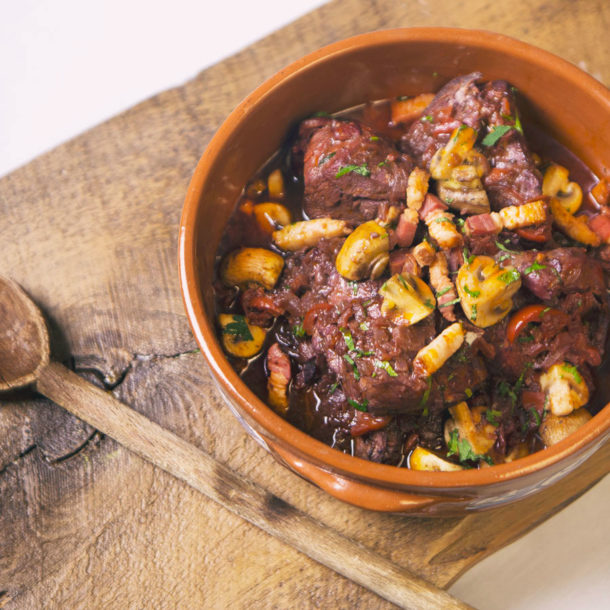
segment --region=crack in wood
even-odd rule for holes
[[[38,446],[37,444],[33,444],[21,452],[7,463],[5,465],[0,471],[0,475],[1,477],[4,473],[10,466],[15,464],[25,457],[37,448]],[[1,601],[1,596],[0,599]]]
[[[99,430],[94,430],[92,434],[79,446],[70,452],[64,455],[49,461],[50,464],[57,464],[65,461],[75,456],[81,452],[90,444],[96,439],[102,440],[104,436]]]

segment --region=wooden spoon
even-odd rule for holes
[[[296,548],[315,560],[399,606],[411,608],[469,608],[442,590],[340,534],[223,465],[204,452],[121,403],[110,394],[91,384],[49,357],[49,339],[45,321],[39,309],[16,283],[0,275],[0,390],[13,390],[33,383],[39,392],[145,459],[175,476],[243,518]]]

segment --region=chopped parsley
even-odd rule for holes
[[[360,330],[365,331],[369,330],[369,326],[367,322],[365,321],[364,321],[359,324],[359,326]]]
[[[463,288],[464,292],[473,298],[475,298],[479,297],[481,293],[480,290],[472,290],[465,284],[464,283]]]
[[[537,263],[539,262],[535,262],[530,266],[528,267],[524,270],[524,274],[528,275],[533,272],[547,268],[547,266],[543,264]]]
[[[434,309],[434,304],[430,299],[426,299],[424,302],[424,306],[429,309]]]
[[[497,427],[499,424],[499,422],[497,418],[501,416],[501,411],[497,410],[489,409],[485,411],[485,417],[488,422],[492,425]]]
[[[336,390],[339,384],[339,382],[335,382],[330,386],[329,391],[329,395],[333,395]]]
[[[452,221],[448,217],[442,216],[433,220],[434,223],[451,223]]]
[[[243,315],[233,315],[233,321],[226,325],[223,329],[223,333],[235,336],[235,342],[248,341],[253,340],[253,336]]]
[[[432,383],[432,378],[430,375],[427,379],[427,387],[423,395],[419,406],[423,408],[422,415],[427,416],[428,414],[428,408],[427,403],[430,395]]]
[[[311,116],[314,117],[329,117],[331,116],[328,112],[324,111],[318,111]]]
[[[322,157],[320,159],[318,163],[318,166],[320,166],[327,162],[328,161],[337,154],[333,151]]]
[[[384,160],[377,164],[377,167],[382,167],[386,165],[388,161],[386,160],[388,159]]]
[[[350,281],[348,282],[352,289],[353,294],[354,296],[357,295],[358,291],[358,282],[354,281]]]
[[[457,304],[458,302],[459,304],[460,300],[461,299],[457,298],[439,305],[439,308],[442,308]]]
[[[402,95],[395,98],[399,101],[405,101],[409,99],[411,97],[407,95]]]
[[[482,141],[482,144],[485,146],[490,147],[496,144],[500,138],[514,128],[508,125],[498,125],[493,127],[492,131],[488,133]]]
[[[524,336],[522,335],[517,338],[518,342],[523,344],[532,342],[534,341],[534,337],[530,335],[526,335]]]
[[[389,362],[385,360],[381,361],[382,360],[375,360],[374,363],[375,367],[385,370],[390,377],[395,377],[399,376],[397,374]]]
[[[356,380],[360,380],[360,375],[355,362],[352,357],[347,354],[344,354],[343,357],[352,367],[353,369],[353,373]]]
[[[349,351],[356,351],[356,348],[350,331],[344,328],[340,328],[340,332],[342,333],[344,340],[347,346]]]
[[[466,263],[470,265],[473,261],[475,257],[475,256],[470,254],[469,250],[465,247],[463,250],[463,257]]]
[[[446,286],[446,287],[437,292],[436,293],[436,297],[438,298],[442,296],[451,290],[452,286]]]
[[[434,122],[434,119],[432,115],[426,115],[420,118],[422,119],[419,120],[426,122],[430,122],[430,123]]]
[[[489,456],[478,454],[475,453],[470,443],[467,439],[463,439],[459,438],[459,433],[457,429],[454,429],[451,433],[449,441],[447,445],[449,450],[446,457],[457,455],[460,462],[484,460],[489,464],[493,466],[493,462]]]
[[[456,222],[461,230],[463,229],[465,224],[465,220],[463,218],[459,217],[456,220]],[[453,201],[453,199],[452,198],[448,198],[446,199],[447,203],[452,203]]]
[[[498,248],[499,249],[507,253],[517,253],[517,251],[509,249],[498,241],[496,241],[495,244]]]
[[[471,310],[471,319],[472,321],[476,321],[478,316],[478,311],[477,304],[473,304]]]
[[[517,402],[517,396],[510,385],[503,379],[498,385],[498,393],[503,397],[509,397],[514,406]]]
[[[370,177],[371,173],[365,163],[361,165],[349,165],[341,167],[335,175],[335,178],[338,178],[347,174],[353,172],[365,177]]]
[[[372,136],[368,139],[370,139],[370,141],[374,142],[379,140],[380,139],[379,136]]]
[[[533,407],[529,409],[532,415],[533,415],[534,421],[538,428],[541,424],[541,419],[539,414],[536,409]]]
[[[471,389],[470,388],[466,388],[464,391],[467,397],[470,398],[472,397],[473,393]]]
[[[500,275],[499,274],[499,279],[503,282],[509,285],[521,279],[521,274],[515,269],[506,271]]]
[[[299,323],[293,326],[293,334],[297,337],[304,337],[306,333],[303,326],[303,322],[302,319]]]
[[[368,400],[364,399],[362,403],[358,403],[357,401],[348,398],[347,401],[350,405],[351,406],[357,410],[364,412],[367,412],[368,402]]]
[[[582,383],[583,379],[576,367],[567,363],[563,363],[561,368],[568,373],[570,373],[574,379],[578,384]]]

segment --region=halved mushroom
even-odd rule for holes
[[[477,132],[472,128],[466,125],[462,125],[453,131],[447,144],[435,153],[430,162],[430,166],[429,170],[432,177],[437,180],[444,180],[451,179],[453,170],[462,163],[475,144],[477,136]]]
[[[244,358],[249,358],[257,354],[261,349],[265,340],[266,334],[266,330],[258,326],[249,324],[243,315],[227,314],[219,314],[218,321],[222,331],[222,337],[223,345],[227,352],[237,357]]]
[[[282,204],[271,202],[264,202],[253,206],[253,212],[259,225],[263,231],[270,234],[280,226],[283,227],[291,223],[291,215],[289,210]]]
[[[220,276],[224,284],[228,286],[237,286],[245,289],[250,283],[259,284],[269,290],[274,287],[283,269],[284,261],[280,255],[268,249],[244,247],[233,251],[226,255],[221,264]]]
[[[409,468],[413,470],[424,471],[432,471],[436,472],[441,471],[446,472],[463,470],[464,468],[459,465],[443,459],[418,445],[409,456]]]
[[[446,421],[444,431],[445,441],[448,444],[454,430],[457,430],[459,438],[468,440],[474,452],[481,455],[486,454],[493,446],[496,440],[496,427],[489,423],[483,416],[487,409],[485,406],[477,406],[470,409],[465,401],[448,408],[452,417]]]
[[[413,362],[414,370],[419,373],[427,377],[431,375],[441,368],[450,357],[460,348],[464,341],[464,331],[461,322],[456,322],[445,329],[434,339],[417,353]]]
[[[407,272],[396,274],[384,283],[378,292],[384,298],[381,307],[382,312],[391,316],[396,322],[408,325],[415,324],[429,315],[434,311],[436,303],[435,298],[429,286],[420,278]]]
[[[582,190],[578,183],[569,181],[569,170],[561,165],[555,164],[551,164],[545,171],[543,179],[542,190],[544,195],[556,199],[569,214],[575,214],[579,209],[582,203]]]
[[[513,305],[512,298],[521,286],[521,277],[518,271],[510,266],[500,268],[493,258],[486,256],[477,256],[470,262],[465,262],[459,270],[457,278],[457,287],[462,308],[465,314],[472,323],[482,328],[488,327],[498,322],[509,313]]]
[[[593,417],[591,415],[586,408],[580,408],[564,416],[557,416],[550,413],[546,416],[540,427],[539,432],[542,439],[546,446],[549,447],[563,440],[578,429]]]
[[[284,194],[284,182],[282,173],[279,168],[270,173],[267,180],[268,190],[270,197],[274,198],[279,199],[283,198]]]
[[[288,225],[277,231],[273,231],[272,238],[275,244],[284,251],[296,251],[305,248],[314,247],[323,238],[331,238],[345,235],[349,233],[346,221],[329,218],[317,218],[312,220],[300,221]]]
[[[336,258],[336,269],[344,278],[351,280],[360,280],[368,278],[374,279],[379,277],[385,269],[389,261],[389,237],[387,231],[375,221],[369,221],[360,225],[347,237]]]
[[[589,399],[589,390],[586,383],[576,367],[566,362],[562,362],[551,366],[548,371],[541,375],[539,382],[542,390],[546,393],[548,401],[548,406],[551,413],[556,416],[565,416],[578,409],[587,403]]]

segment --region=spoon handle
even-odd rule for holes
[[[178,478],[248,521],[296,548],[313,559],[372,591],[389,601],[406,608],[465,608],[469,607],[442,590],[323,524],[220,463],[209,455],[115,399],[111,394],[96,387],[58,363],[52,361],[40,371],[37,384],[38,391],[135,453]]]

